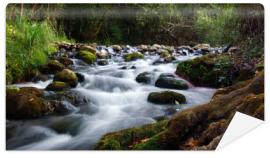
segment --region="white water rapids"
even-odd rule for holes
[[[147,102],[147,97],[149,93],[169,89],[159,88],[154,86],[155,81],[161,73],[174,73],[176,69],[177,64],[173,63],[154,65],[152,63],[158,56],[147,56],[143,59],[131,62],[123,62],[120,57],[111,58],[108,65],[104,66],[81,66],[77,64],[80,61],[73,59],[75,63],[74,70],[81,73],[85,76],[85,80],[72,90],[78,92],[90,101],[86,105],[74,106],[70,104],[73,113],[65,115],[56,115],[46,116],[38,119],[13,121],[7,119],[7,149],[26,150],[50,150],[48,149],[61,150],[77,149],[81,150],[88,149],[93,149],[103,135],[107,133],[127,128],[139,126],[156,122],[156,118],[172,115],[168,106],[161,105],[157,105]],[[187,90],[172,90],[184,94],[188,102],[180,107],[174,107],[177,111],[197,105],[209,102],[215,90],[208,88],[196,87],[192,86]],[[147,71],[154,72],[155,77],[149,85],[137,83],[135,79],[138,74]],[[16,86],[44,88],[53,80],[49,80],[44,82],[19,84]],[[177,57],[178,61],[194,58],[194,56],[191,55],[187,56],[181,56]],[[120,68],[127,65],[127,69]],[[131,69],[130,66],[135,66],[135,69]]]

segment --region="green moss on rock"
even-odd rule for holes
[[[80,59],[89,64],[93,64],[96,60],[96,55],[93,53],[89,51],[83,50],[81,51],[77,54],[76,53],[76,58]]]
[[[133,149],[136,145],[142,142],[147,139],[152,137],[161,132],[165,130],[167,126],[168,120],[164,120],[153,124],[145,125],[140,127],[127,129],[116,132],[111,133],[104,135],[99,143],[96,147],[96,149],[103,150],[108,150],[112,149],[121,150]]]
[[[208,55],[179,63],[177,67],[176,74],[190,81],[195,85],[198,86],[219,87],[223,87],[231,85],[236,76],[234,76],[234,63],[232,58],[227,54],[224,54],[220,55]]]
[[[145,140],[135,145],[133,149],[136,150],[161,150],[166,149],[166,146],[163,146],[162,141],[165,138],[162,138],[166,135],[164,135],[166,131],[162,131],[164,132],[161,132],[148,139]]]
[[[138,59],[143,59],[144,57],[141,53],[137,52],[133,53],[127,54],[124,56],[124,58],[126,62],[130,61],[134,61]]]
[[[55,81],[59,81],[68,83],[71,87],[76,87],[76,86],[78,83],[78,79],[76,73],[75,73],[72,71],[68,69],[64,69],[64,70],[56,74],[55,73],[54,80]]]
[[[51,83],[46,87],[46,90],[51,91],[61,91],[66,90],[71,87],[67,84],[67,83],[59,81],[55,81]]]

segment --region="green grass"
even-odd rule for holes
[[[6,26],[6,78],[7,84],[25,80],[26,76],[30,74],[33,70],[46,63],[48,55],[56,51],[57,47],[53,43],[60,40],[66,40],[65,36],[61,34],[57,33],[57,31],[53,28],[51,24],[46,21],[39,22],[27,20],[29,19],[22,17],[14,19],[11,20],[7,19]]]

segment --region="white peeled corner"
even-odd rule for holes
[[[222,148],[231,142],[245,134],[262,124],[264,121],[248,115],[238,112],[236,112],[233,118],[225,132],[216,149],[217,150],[221,149]]]

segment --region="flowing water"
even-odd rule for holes
[[[140,126],[146,124],[154,123],[157,119],[165,116],[170,117],[176,111],[180,111],[187,108],[208,102],[215,91],[214,89],[199,87],[194,87],[189,83],[190,88],[187,90],[172,90],[183,94],[187,99],[187,104],[174,106],[155,105],[147,102],[147,97],[150,92],[160,91],[168,89],[155,87],[154,84],[158,77],[162,73],[175,73],[177,63],[172,63],[153,65],[153,62],[159,57],[155,55],[149,55],[142,59],[131,62],[124,62],[121,56],[116,55],[112,49],[107,50],[114,56],[109,59],[109,64],[105,66],[86,66],[81,64],[81,60],[73,59],[74,63],[73,70],[79,72],[85,76],[85,81],[81,83],[71,91],[81,94],[88,102],[80,105],[65,104],[71,113],[64,115],[52,115],[43,117],[38,119],[14,121],[7,120],[7,149],[26,150],[45,150],[54,149],[58,150],[67,149],[77,149],[81,150],[88,149],[93,149],[103,135],[107,133],[127,128]],[[154,77],[149,85],[137,83],[135,79],[138,74],[147,71],[154,72]],[[53,80],[49,80],[44,82],[19,84],[16,86],[26,87],[30,86],[40,88],[44,88]],[[177,57],[178,62],[197,57],[191,54]],[[131,49],[129,51],[137,51]]]

